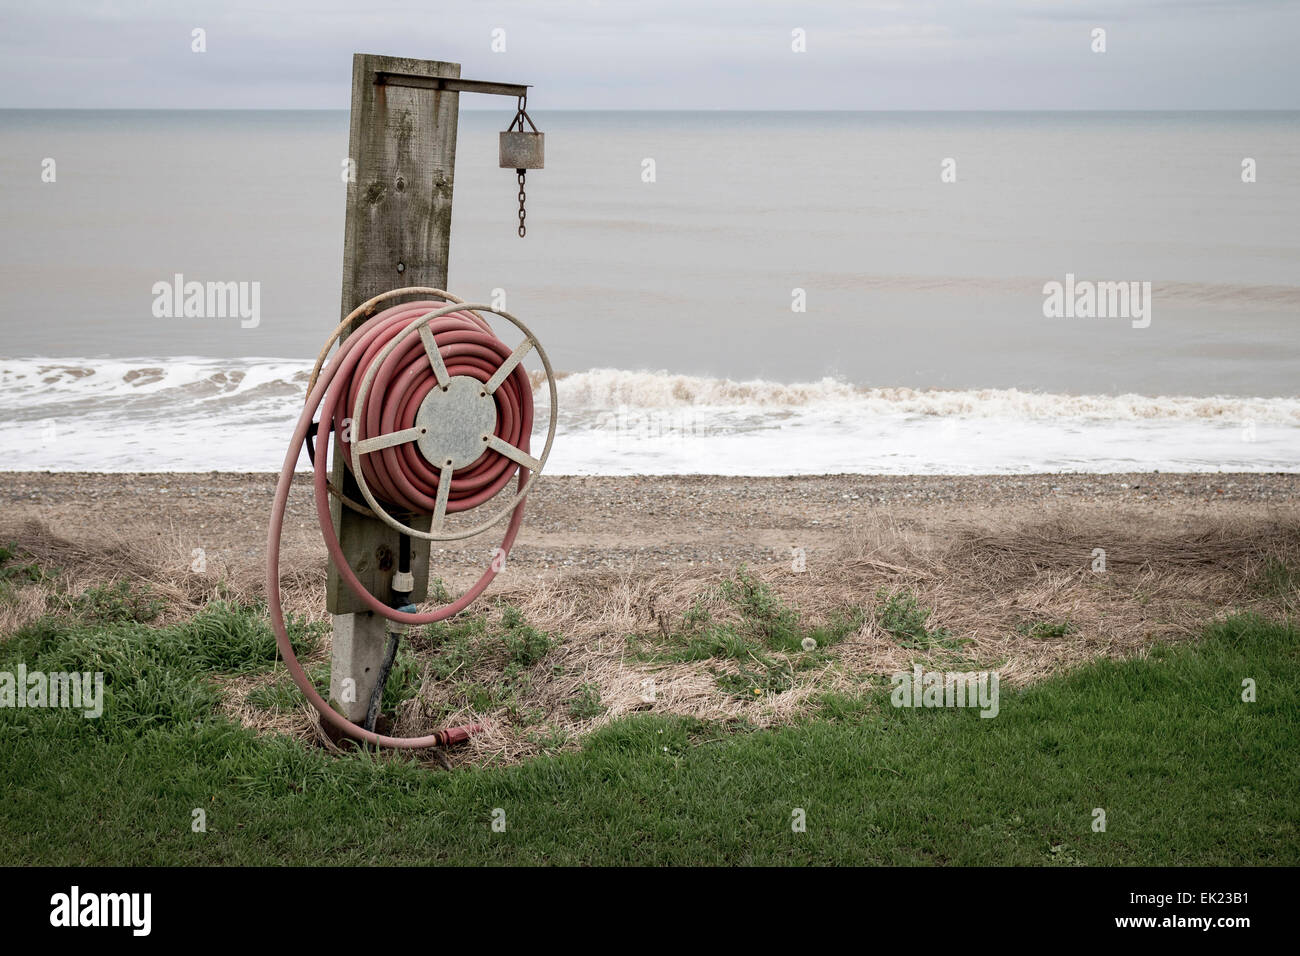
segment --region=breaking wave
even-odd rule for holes
[[[559,433],[548,471],[564,474],[622,474],[1019,473],[1069,471],[1300,471],[1300,397],[1073,395],[1005,389],[934,389],[857,385],[829,378],[811,382],[783,383],[600,368],[557,376]],[[183,471],[262,471],[279,469],[310,373],[311,362],[279,359],[33,359],[0,359],[0,383],[7,413],[0,422],[4,470]]]

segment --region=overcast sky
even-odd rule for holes
[[[1059,0],[934,0],[930,2],[871,2],[867,0],[425,0],[421,2],[316,0],[192,2],[183,0],[0,0],[0,107],[348,108],[352,52],[382,53],[461,62],[463,77],[535,84],[529,108],[724,109],[1294,109],[1300,107],[1300,5],[1296,0]],[[205,29],[207,52],[191,53],[191,30]],[[1092,30],[1105,28],[1107,52],[1092,53]],[[806,53],[792,52],[792,30],[806,30]],[[504,29],[506,52],[492,52],[493,30]],[[464,108],[497,106],[468,97]]]

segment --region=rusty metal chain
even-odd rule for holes
[[[522,239],[526,233],[525,219],[526,215],[525,206],[525,170],[517,170],[517,176],[519,188],[518,194],[519,208],[518,215],[519,221],[518,234]]]
[[[519,221],[518,232],[519,237],[522,238],[526,236],[525,183],[526,169],[516,169],[519,189],[517,196],[519,204],[518,217]],[[526,109],[527,101],[527,96],[526,92],[517,99],[517,114],[509,129],[515,129],[516,123],[521,134],[525,129],[525,118],[531,126],[532,120],[527,117]]]

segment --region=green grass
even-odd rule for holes
[[[284,676],[273,682],[255,687],[249,691],[246,700],[252,706],[268,711],[287,712],[293,710],[303,702],[304,698],[290,677]],[[322,691],[322,696],[327,696],[328,680],[328,666],[317,666],[308,668],[308,675],[318,690]]]
[[[506,768],[431,770],[406,757],[359,752],[339,757],[290,739],[258,736],[218,715],[212,676],[270,668],[275,648],[261,611],[216,603],[188,622],[160,627],[132,620],[128,599],[108,623],[87,623],[93,606],[53,614],[0,643],[0,669],[104,670],[107,710],[98,721],[55,710],[0,709],[0,834],[7,864],[544,864],[1195,864],[1300,863],[1300,765],[1295,752],[1300,720],[1300,636],[1294,626],[1243,616],[1209,626],[1196,644],[1154,649],[1149,659],[1096,663],[1022,691],[1003,691],[999,717],[982,720],[974,710],[894,710],[880,686],[860,696],[823,695],[817,716],[785,729],[758,731],[652,714],[620,719],[585,739],[581,748]],[[460,623],[430,638],[443,654],[456,645]],[[562,731],[540,726],[534,734],[550,748],[565,744]],[[525,658],[537,650],[518,622],[510,627]],[[207,811],[207,833],[190,831],[194,808]],[[807,833],[790,831],[794,808],[806,810]],[[1241,701],[1244,678],[1258,682],[1258,701]],[[491,830],[493,808],[506,810],[506,832]],[[1097,806],[1107,813],[1106,833],[1090,829]],[[307,645],[314,635],[299,625],[294,636]]]
[[[518,609],[508,604],[501,604],[498,624],[494,625],[488,613],[462,614],[448,620],[429,625],[409,638],[405,645],[418,649],[424,655],[430,672],[436,680],[450,682],[454,690],[452,704],[435,709],[435,713],[447,712],[446,707],[467,706],[482,714],[504,708],[511,722],[524,726],[538,723],[544,715],[525,706],[523,701],[532,680],[530,669],[541,662],[559,642],[554,636],[538,630],[527,623]],[[419,689],[420,666],[412,657],[409,690],[400,699],[414,695]],[[389,690],[385,689],[385,707],[388,711]]]

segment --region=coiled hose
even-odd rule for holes
[[[416,738],[396,738],[373,732],[339,715],[319,694],[294,654],[285,623],[279,585],[280,541],[292,478],[318,407],[313,474],[317,513],[324,541],[340,577],[369,609],[400,624],[426,624],[443,620],[465,609],[493,580],[501,563],[495,560],[472,587],[453,602],[430,612],[410,613],[389,606],[367,590],[345,559],[330,513],[325,449],[333,432],[349,453],[352,443],[414,427],[415,415],[425,397],[439,384],[421,336],[411,335],[381,359],[379,354],[403,331],[448,303],[441,301],[418,301],[393,306],[374,316],[346,338],[328,365],[324,359],[334,342],[348,331],[354,316],[362,315],[395,293],[385,293],[362,305],[335,330],[318,362],[277,483],[268,536],[268,606],[277,643],[291,676],[327,724],[348,737],[381,746],[410,749],[441,746],[466,739],[478,725],[451,728]],[[360,458],[366,482],[388,510],[414,515],[433,514],[439,499],[440,470],[424,459],[413,441],[377,450]],[[468,376],[486,384],[511,355],[511,349],[496,336],[486,321],[471,311],[455,311],[426,323],[450,376]],[[528,469],[487,446],[479,459],[452,474],[444,506],[447,514],[471,509],[493,498],[518,471],[521,489],[529,477]],[[527,454],[533,423],[533,400],[530,380],[522,364],[517,364],[496,388],[496,437]],[[507,524],[500,551],[508,555],[521,524],[524,500],[521,496]],[[364,378],[378,359],[360,421],[348,422]],[[440,290],[418,289],[423,292],[458,301]]]

